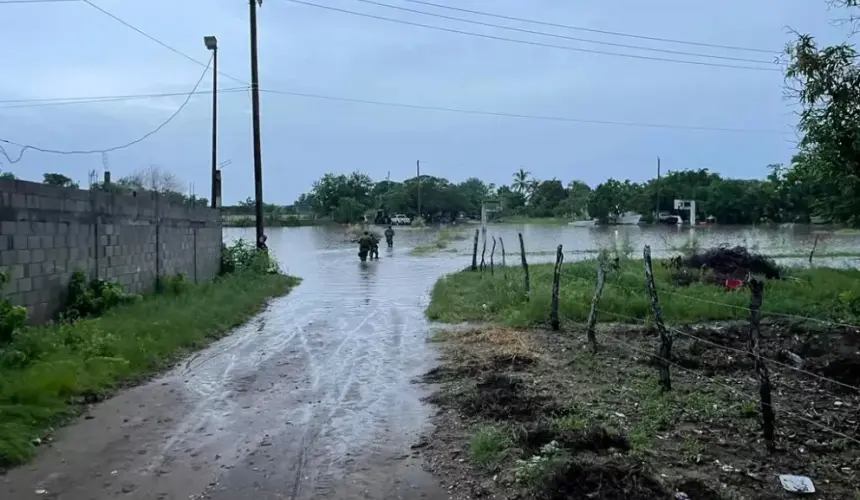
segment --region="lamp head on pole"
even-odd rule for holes
[[[217,50],[217,38],[214,36],[205,36],[204,39],[204,43],[207,49],[210,50]]]

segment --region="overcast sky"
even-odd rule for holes
[[[790,160],[796,120],[791,103],[784,98],[781,72],[704,66],[588,53],[477,37],[372,19],[281,0],[265,0],[258,14],[261,89],[438,107],[593,120],[755,130],[747,133],[550,121],[368,105],[263,92],[261,98],[264,197],[267,202],[290,203],[324,172],[364,171],[376,179],[414,176],[415,160],[422,160],[422,172],[459,181],[473,175],[494,183],[509,183],[513,172],[523,166],[538,178],[581,179],[593,186],[609,177],[645,180],[653,176],[658,154],[665,170],[705,167],[730,177],[763,177],[768,164]],[[0,100],[190,92],[204,68],[153,42],[83,2],[7,4],[0,3],[2,66]],[[830,24],[840,13],[827,10],[825,0],[726,0],[719,2],[680,0],[429,0],[437,3],[510,16],[654,37],[780,51],[791,38],[788,27],[813,34],[827,42],[842,41],[844,30]],[[56,150],[101,150],[132,141],[155,128],[183,103],[183,96],[70,105],[0,103],[0,139]],[[248,5],[244,0],[92,0],[97,5],[205,64],[209,57],[201,37],[216,34],[220,45],[219,70],[243,82],[249,81]],[[211,94],[194,96],[179,116],[158,133],[137,145],[106,155],[114,179],[152,164],[173,172],[202,195],[209,194]],[[233,160],[223,173],[225,204],[253,196],[250,97],[247,91],[219,94],[219,160]],[[777,65],[678,55],[528,34],[410,13],[351,0],[307,0],[341,9],[495,36],[599,51],[775,69]],[[772,62],[774,54],[651,41],[509,21],[394,0],[378,1],[407,8],[597,41]],[[45,172],[62,172],[86,185],[88,170],[103,171],[103,155],[57,155],[28,151],[12,166],[0,156],[0,169],[36,181]],[[243,85],[221,75],[218,88],[233,89]],[[211,89],[211,71],[199,88]],[[13,160],[20,148],[5,145]]]

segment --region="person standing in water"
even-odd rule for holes
[[[393,246],[393,238],[395,233],[391,225],[390,224],[386,230],[385,230],[384,234],[387,242],[387,246],[390,248],[394,247]]]
[[[379,240],[375,234],[370,234],[371,243],[370,256],[371,260],[375,259],[378,260],[379,258],[379,249],[378,251]]]
[[[359,252],[358,254],[361,261],[364,262],[367,260],[367,255],[371,250],[372,244],[371,239],[368,232],[364,231],[363,235],[358,239],[359,248]]]

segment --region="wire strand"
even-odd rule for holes
[[[735,132],[745,133],[782,134],[790,132],[762,129],[739,129],[718,127],[696,126],[617,121],[536,115],[466,109],[381,101],[333,96],[317,94],[269,89],[261,89],[260,92],[267,93],[287,95],[298,97],[383,106],[434,111],[440,111],[479,115],[540,120],[603,125],[609,125],[648,128],[695,130],[704,131]]]
[[[82,104],[110,102],[115,102],[172,97],[187,96],[188,92],[176,92],[174,93],[163,93],[141,94],[118,95],[86,97],[54,98],[17,99],[9,100],[0,100],[0,110],[7,109],[29,108],[51,106]],[[236,88],[219,89],[217,94],[240,93],[250,90],[245,87],[234,87]],[[213,90],[199,90],[193,93],[196,95],[211,94]]]
[[[152,36],[141,29],[135,26],[97,5],[90,0],[80,0],[105,15],[143,36],[182,57],[200,66],[209,68],[211,63],[207,64]],[[218,74],[246,86],[250,86],[249,83],[219,70]]]
[[[771,403],[771,407],[791,417],[814,425],[833,434],[860,445],[860,440],[852,437],[838,430],[824,424],[794,413],[775,403]],[[702,375],[669,360],[667,360],[654,353],[649,353],[635,347],[628,343],[621,340],[615,336],[604,332],[604,335],[620,345],[622,345],[633,351],[644,355],[667,363],[677,369],[684,372],[698,377]],[[753,402],[759,402],[758,398],[754,397],[727,384],[716,380],[710,377],[706,377],[708,382],[722,387]]]
[[[104,149],[88,150],[73,150],[69,151],[55,150],[29,145],[20,144],[15,142],[0,138],[0,142],[21,147],[18,157],[13,160],[6,152],[4,148],[0,145],[0,152],[7,160],[11,164],[19,162],[27,150],[32,150],[44,153],[52,154],[73,155],[103,154],[118,150],[127,148],[143,141],[158,132],[180,114],[189,102],[206,75],[212,62],[212,56],[201,75],[184,101],[177,109],[174,113],[154,129],[137,139],[124,144]]]
[[[413,9],[371,0],[354,0],[359,2],[407,12],[488,27],[529,34],[556,38],[587,43],[623,48],[656,52],[685,56],[698,57],[758,64],[775,64],[775,61],[767,61],[737,57],[716,55],[657,48],[648,47],[574,37],[559,34],[513,27],[474,20]]]
[[[300,0],[284,0],[293,3],[353,15],[423,28],[494,40],[572,51],[619,57],[682,64],[739,69],[769,72],[781,72],[780,68],[773,68],[714,63],[699,61],[688,61],[676,59],[630,54],[611,52],[557,45],[534,41],[516,39],[461,30],[374,15]]]
[[[740,46],[717,44],[676,39],[648,36],[622,32],[603,30],[578,26],[555,23],[500,14],[468,9],[419,0],[401,0],[406,2],[478,15],[551,27],[608,35],[646,40],[695,46],[762,53],[779,55],[783,52],[759,48]]]

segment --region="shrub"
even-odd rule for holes
[[[277,263],[270,255],[267,251],[263,251],[258,249],[253,245],[240,238],[231,245],[222,244],[221,261],[221,274],[228,274],[240,272],[252,272],[264,274],[278,273],[279,269]]]
[[[123,291],[122,286],[115,282],[98,279],[88,281],[83,272],[77,271],[72,274],[68,287],[68,295],[65,309],[62,315],[63,320],[73,321],[87,317],[100,315],[109,309],[118,305],[132,302],[140,297],[138,295],[128,294]]]
[[[26,320],[27,311],[24,307],[12,305],[6,297],[0,297],[0,343],[5,343],[10,341],[15,331],[22,327]],[[9,280],[9,275],[4,272],[0,272],[0,292]]]

